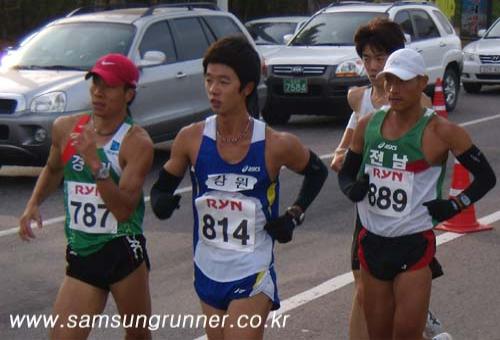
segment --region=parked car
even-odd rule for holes
[[[500,18],[498,18],[488,30],[480,30],[478,33],[480,39],[470,43],[464,47],[464,70],[461,78],[465,91],[472,93],[478,93],[481,89],[483,85],[491,85],[500,84]]]
[[[245,23],[245,25],[252,37],[253,37],[258,48],[263,55],[265,57],[277,50],[286,43],[285,36],[295,34],[305,23],[309,17],[305,16],[286,16],[284,17],[271,17],[252,20]]]
[[[429,80],[429,92],[433,91],[436,78],[443,79],[447,109],[451,112],[456,106],[459,90],[459,80],[463,65],[463,57],[460,40],[450,23],[438,8],[428,3],[397,2],[376,4],[357,2],[339,2],[331,5],[317,12],[291,40],[287,45],[266,58],[268,73],[267,83],[268,93],[266,104],[262,112],[263,117],[269,124],[285,124],[292,114],[311,114],[347,117],[349,113],[347,101],[347,92],[350,87],[363,85],[368,82],[362,63],[355,50],[353,39],[356,28],[377,16],[388,17],[401,25],[408,40],[408,47],[415,49],[422,54],[426,63]]]
[[[155,142],[171,139],[184,126],[194,121],[200,120],[210,114],[210,106],[204,90],[202,56],[209,45],[216,40],[227,35],[242,34],[256,47],[250,35],[242,23],[233,14],[215,9],[202,9],[193,4],[179,5],[159,5],[151,7],[121,9],[71,16],[54,21],[43,28],[17,51],[11,65],[0,70],[0,165],[42,165],[46,160],[51,142],[51,126],[56,117],[90,110],[89,83],[84,79],[84,75],[100,56],[113,52],[126,55],[136,63],[141,73],[135,100],[130,109],[136,122],[145,128]],[[264,82],[259,87],[259,93],[265,98],[266,92]]]

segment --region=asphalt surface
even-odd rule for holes
[[[276,265],[280,296],[288,316],[284,328],[267,327],[265,339],[347,339],[349,314],[353,287],[348,276],[342,275],[350,271],[350,249],[353,220],[353,206],[339,191],[336,175],[332,171],[322,191],[307,213],[305,223],[296,230],[293,242],[286,245],[278,244],[275,249]],[[18,314],[49,314],[60,283],[64,275],[65,261],[65,240],[62,222],[49,223],[52,219],[63,215],[61,190],[51,196],[42,206],[43,219],[49,221],[41,231],[36,230],[37,239],[29,243],[22,243],[15,233],[8,232],[15,227],[34,186],[39,169],[29,168],[3,167],[0,171],[0,266],[3,270],[0,282],[0,339],[47,339],[47,330],[40,326],[36,328],[12,328],[10,318]],[[500,246],[500,214],[490,215],[500,210],[500,184],[475,206],[478,217],[488,217],[494,230],[458,237],[438,247],[437,256],[444,268],[445,276],[434,281],[431,302],[431,308],[442,322],[445,329],[457,339],[500,339]],[[200,314],[200,307],[193,288],[191,192],[187,190],[183,195],[180,208],[171,219],[165,222],[155,219],[148,205],[144,226],[152,268],[150,280],[154,314],[165,315]],[[471,95],[461,92],[457,108],[448,118],[458,123],[467,123],[465,128],[490,161],[498,177],[500,177],[500,148],[498,135],[500,130],[500,87],[494,87],[476,95]],[[329,165],[329,156],[340,139],[345,122],[327,117],[294,117],[289,124],[278,128],[294,133]],[[292,203],[300,187],[301,177],[285,169],[281,176],[281,210]],[[168,321],[166,326],[153,332],[155,339],[196,339],[205,333],[199,328],[169,327]],[[169,156],[167,151],[157,150],[155,164],[145,184],[145,193],[148,193],[159,168]],[[119,338],[123,336],[123,329],[93,329],[90,339]],[[113,300],[109,298],[105,313],[110,315],[117,312]],[[179,187],[189,187],[187,176]],[[451,172],[448,173],[444,191],[448,188]]]

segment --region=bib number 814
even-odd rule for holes
[[[222,231],[222,236],[223,242],[229,242],[228,225],[228,218],[223,218],[222,220],[216,221],[210,214],[205,214],[202,219],[203,219],[202,233],[205,238],[209,240],[214,240],[217,236],[217,232],[215,228],[216,223],[221,227]],[[232,234],[232,238],[240,241],[243,246],[247,245],[247,241],[251,238],[248,233],[247,226],[248,221],[245,219],[240,222]]]

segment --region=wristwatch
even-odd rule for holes
[[[458,200],[459,204],[461,207],[461,209],[467,208],[471,203],[471,201],[469,197],[465,194],[464,193],[460,193],[456,198]]]
[[[300,207],[294,205],[287,208],[286,212],[290,215],[291,215],[294,222],[296,226],[298,226],[302,224],[305,218],[305,214]]]
[[[97,180],[105,180],[109,178],[110,176],[110,171],[108,167],[101,165],[101,166],[96,172],[94,175],[94,179]]]

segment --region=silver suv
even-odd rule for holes
[[[268,92],[267,101],[262,113],[264,119],[271,124],[282,124],[287,122],[291,114],[310,114],[344,116],[348,115],[347,92],[349,87],[362,85],[368,82],[364,72],[363,65],[355,50],[353,39],[356,28],[377,16],[385,16],[401,25],[408,40],[408,47],[415,49],[422,54],[426,63],[429,80],[428,92],[432,92],[437,77],[443,79],[447,107],[450,112],[456,106],[460,85],[459,81],[463,65],[463,55],[461,49],[461,42],[450,23],[438,8],[431,4],[403,2],[373,4],[350,1],[343,3],[335,3],[317,12],[290,41],[287,45],[265,59],[269,72],[267,80]]]
[[[42,29],[9,59],[10,65],[0,69],[0,165],[40,165],[45,162],[49,151],[52,121],[59,116],[90,110],[89,83],[83,79],[86,72],[100,56],[112,52],[127,55],[137,64],[141,73],[136,97],[131,107],[132,117],[148,131],[155,142],[163,141],[171,138],[185,125],[204,118],[209,113],[210,107],[203,86],[202,56],[209,45],[216,40],[227,35],[242,34],[256,47],[247,30],[235,16],[227,12],[203,8],[195,8],[191,3],[182,6],[160,5],[148,8],[132,8],[77,15],[54,21]],[[259,94],[265,97],[265,84],[260,84]]]

